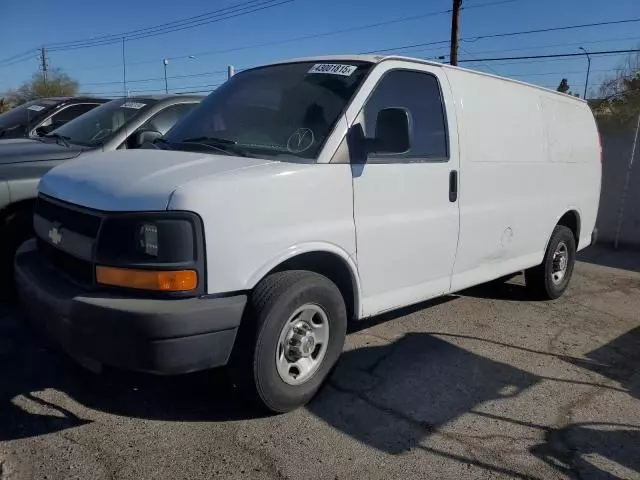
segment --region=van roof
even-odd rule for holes
[[[475,74],[494,78],[531,87],[549,93],[559,95],[566,99],[587,103],[584,99],[571,96],[548,88],[514,79],[480,71],[461,67],[413,57],[392,55],[355,54],[351,55],[332,55],[296,58],[282,61],[272,62],[272,65],[287,63],[302,62],[319,62],[342,61],[358,61],[378,64],[384,61],[395,60],[410,62],[441,67],[448,69],[458,70]]]

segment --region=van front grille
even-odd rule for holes
[[[53,268],[67,277],[73,282],[85,287],[92,287],[94,280],[94,268],[91,262],[75,257],[53,246],[41,239],[37,237],[37,247],[40,254],[45,261],[50,264]]]
[[[95,239],[101,224],[101,217],[90,213],[81,211],[71,206],[67,207],[63,204],[52,201],[43,196],[39,196],[36,201],[35,212],[38,215],[50,221],[61,225],[67,230]]]

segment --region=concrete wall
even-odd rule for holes
[[[634,132],[603,132],[602,137],[604,157],[603,162],[603,172],[601,196],[597,224],[599,235],[599,242],[609,243],[614,241],[625,178],[627,171],[633,144]],[[636,150],[628,191],[620,237],[620,246],[640,248],[640,140]]]

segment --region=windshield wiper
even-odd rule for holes
[[[165,139],[161,137],[152,142],[153,145],[159,143],[163,144],[166,148],[171,150],[172,148],[170,142],[169,142]]]
[[[68,141],[71,137],[66,136],[58,134],[59,133],[50,133],[46,135],[45,136],[45,137],[52,138],[62,141],[64,145],[68,148],[70,148],[70,145]]]
[[[237,144],[237,142],[229,139],[205,136],[199,136],[201,137],[189,138],[185,139],[180,142],[193,143],[198,143],[209,142],[217,144],[229,145],[233,145]]]
[[[183,140],[172,142],[164,140],[169,144],[173,143],[180,144],[196,144],[205,146],[227,154],[237,154],[243,157],[250,157],[246,150],[238,146],[237,142],[229,139],[212,137],[203,136],[199,137],[189,138]]]

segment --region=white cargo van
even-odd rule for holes
[[[56,166],[41,180],[34,224],[37,240],[24,245],[16,257],[16,277],[23,304],[34,322],[79,361],[96,366],[104,364],[157,373],[181,373],[229,364],[239,384],[271,411],[288,411],[310,400],[336,362],[343,347],[347,323],[525,270],[527,287],[535,294],[552,300],[562,294],[571,279],[576,251],[591,244],[600,195],[601,161],[596,123],[585,101],[504,78],[425,61],[398,57],[351,56],[294,60],[242,71],[210,95],[151,149],[102,154]]]

